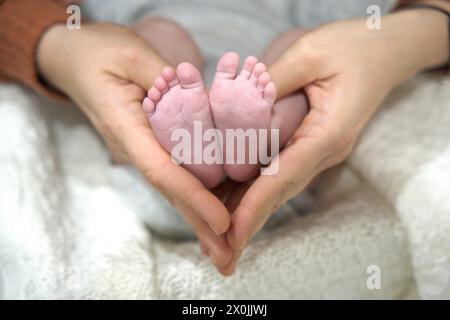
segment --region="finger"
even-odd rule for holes
[[[231,221],[231,226],[227,234],[227,239],[230,246],[233,250],[242,251],[245,247],[250,239],[259,231],[270,216],[273,213],[285,202],[296,195],[303,190],[318,172],[317,168],[319,163],[321,163],[323,154],[318,147],[303,139],[305,141],[299,141],[283,151],[280,155],[279,160],[279,171],[276,175],[261,176],[253,183],[242,199],[232,216]]]
[[[206,224],[204,224],[199,228],[195,228],[197,236],[202,242],[206,243],[207,248],[207,252],[211,262],[216,268],[221,268],[229,264],[232,258],[233,252],[229,246],[226,239],[226,235],[217,236],[210,230]]]
[[[202,254],[205,256],[209,256],[208,248],[204,242],[200,240],[199,241],[200,249]]]
[[[111,153],[111,164],[114,165],[120,166],[127,165],[128,163],[127,159],[119,154],[112,152]]]
[[[232,252],[227,242],[224,234],[228,228],[230,221],[229,213],[222,203],[213,195],[196,179],[189,173],[178,165],[173,164],[171,160],[159,146],[155,147],[150,143],[144,143],[143,140],[151,141],[151,135],[147,136],[143,133],[139,135],[141,138],[133,141],[141,141],[128,148],[139,150],[136,155],[133,151],[129,154],[131,159],[153,185],[162,192],[165,196],[190,224],[195,231],[200,241],[205,244],[207,253],[213,264],[219,267],[228,264],[231,258]],[[147,162],[143,159],[151,159]],[[146,149],[146,153],[141,151]]]
[[[192,211],[196,216],[206,222],[217,235],[222,234],[228,229],[230,221],[229,213],[220,200],[204,187],[202,183],[186,170],[180,166],[172,162],[170,156],[158,143],[148,125],[139,125],[141,126],[117,128],[122,131],[122,141],[131,161],[157,189],[159,189],[166,197],[182,214],[188,210]]]
[[[217,268],[219,272],[223,275],[227,277],[233,275],[236,270],[237,265],[240,257],[242,253],[242,251],[238,250],[233,250],[232,255],[228,264],[225,265]]]
[[[320,63],[317,63],[318,59],[309,47],[306,46],[302,40],[298,40],[281,55],[274,63],[269,66],[268,71],[271,75],[272,81],[275,85],[277,89],[277,99],[284,97],[288,94],[293,92],[303,87],[317,79],[319,79]]]
[[[203,244],[202,252],[207,255],[208,255],[212,263],[218,268],[220,268],[229,264],[231,260],[232,256],[232,251],[227,242],[225,235],[217,236],[209,227],[205,222],[199,219],[195,216],[196,215],[189,210],[185,212],[185,216],[186,220],[190,223],[194,230],[201,245]]]
[[[137,84],[144,89],[149,89],[152,85],[154,81],[161,73],[164,67],[170,66],[170,64],[163,58],[146,42],[140,46],[136,46],[125,53],[125,63],[119,64],[124,66],[123,71],[125,74],[125,78]]]
[[[229,244],[233,250],[242,250],[251,237],[261,228],[269,217],[284,203],[299,193],[321,172],[342,160],[341,149],[348,143],[342,131],[342,126],[336,118],[333,125],[323,126],[323,119],[317,117],[316,113],[310,112],[294,134],[291,144],[280,153],[278,160],[278,171],[273,175],[263,175],[259,177],[245,194],[232,216],[231,227],[227,234]]]
[[[120,150],[113,144],[105,140],[107,146],[109,151],[110,151],[111,161],[112,164],[115,165],[123,165],[128,164],[128,160],[125,154]]]

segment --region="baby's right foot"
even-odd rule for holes
[[[269,130],[271,121],[271,113],[276,97],[276,89],[267,72],[264,64],[258,62],[255,57],[249,57],[245,60],[244,65],[239,75],[237,75],[237,71],[239,62],[239,56],[233,52],[228,52],[218,62],[216,75],[210,91],[210,102],[216,128],[222,132],[225,142],[223,148],[224,169],[228,176],[234,180],[242,182],[247,181],[257,174],[258,170],[258,164],[249,162],[250,158],[248,153],[252,148],[247,141],[242,151],[238,150],[236,144],[236,138],[234,142],[226,140],[226,129],[242,129],[245,131],[248,129],[255,129],[257,138],[261,129]],[[234,143],[236,147],[234,149],[234,163],[236,163],[237,158],[237,154],[245,152],[245,164],[238,164],[227,163],[227,149],[228,143]],[[256,142],[256,157],[258,157],[259,138]]]
[[[192,65],[188,63],[183,63],[178,66],[176,75],[172,68],[168,67],[163,70],[160,77],[156,78],[154,85],[148,92],[148,96],[143,103],[143,108],[148,117],[150,123],[154,134],[159,142],[167,152],[171,153],[176,145],[181,143],[178,141],[172,141],[171,136],[173,131],[177,129],[184,129],[188,131],[190,135],[191,145],[191,158],[189,164],[182,165],[198,178],[207,188],[211,188],[220,183],[224,174],[221,164],[204,164],[202,159],[202,164],[194,164],[194,121],[202,121],[202,131],[215,128],[211,114],[208,96],[206,92],[200,72]],[[202,147],[204,150],[208,143],[204,143]],[[219,150],[218,146],[215,150]]]

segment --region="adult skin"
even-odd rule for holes
[[[148,89],[164,67],[170,64],[161,57],[148,43],[127,28],[106,24],[84,24],[81,30],[68,30],[64,25],[58,25],[51,28],[42,36],[37,53],[37,64],[41,75],[48,83],[68,95],[87,116],[96,129],[102,136],[115,158],[125,162],[130,162],[138,168],[147,180],[161,192],[192,226],[195,231],[204,251],[207,251],[213,263],[219,267],[229,264],[232,254],[224,234],[229,227],[230,216],[223,203],[189,172],[172,162],[169,154],[162,148],[153,135],[147,119],[142,109],[142,102]]]
[[[279,99],[303,87],[310,102],[310,112],[295,133],[291,143],[280,153],[278,174],[271,176],[260,176],[252,183],[244,186],[234,194],[234,210],[230,229],[227,233],[228,242],[234,251],[232,262],[219,270],[224,274],[233,274],[238,259],[248,242],[263,225],[273,212],[284,203],[306,188],[311,180],[321,172],[345,160],[351,152],[359,135],[386,95],[399,84],[422,70],[444,65],[449,57],[448,38],[448,19],[441,13],[427,9],[410,9],[391,14],[381,19],[381,30],[368,30],[365,19],[339,22],[324,26],[301,37],[270,66],[269,71],[278,89]],[[434,3],[450,11],[448,2],[436,1]]]

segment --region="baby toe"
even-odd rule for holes
[[[158,89],[161,93],[165,93],[168,89],[168,84],[165,79],[161,76],[160,76],[156,78],[154,82],[154,87]]]
[[[173,68],[169,67],[165,67],[162,71],[161,76],[162,74],[163,79],[167,82],[169,87],[172,87],[178,84],[179,82],[176,76],[176,74]]]
[[[259,76],[264,72],[266,71],[266,67],[263,63],[259,62],[254,67],[251,74],[250,79],[252,81],[256,84]]]
[[[264,90],[265,86],[271,81],[271,77],[269,73],[267,72],[263,72],[258,78],[257,82],[258,84],[258,88],[261,88],[259,89]]]
[[[196,67],[189,63],[185,62],[186,63],[181,63],[177,68],[176,72],[182,87],[186,89],[195,88],[202,88],[203,86],[202,76]]]
[[[152,87],[148,92],[148,96],[152,101],[156,103],[157,102],[161,99],[162,94],[161,93],[156,87]]]
[[[249,79],[249,78],[254,67],[257,63],[258,61],[256,57],[252,56],[248,56],[244,62],[243,67],[240,74],[243,77],[247,79]]]
[[[229,53],[225,53],[219,61],[217,65],[216,72],[216,76],[217,78],[228,79],[233,79],[236,77],[238,65],[239,65],[239,56],[237,53],[233,52],[227,52]]]
[[[146,97],[143,102],[143,109],[146,114],[150,115],[154,113],[155,109],[155,104],[150,98]]]
[[[272,82],[270,82],[265,86],[263,96],[264,94],[264,99],[265,99],[271,104],[273,104],[275,102],[277,93],[276,87],[274,83]]]

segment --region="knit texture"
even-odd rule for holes
[[[64,98],[61,94],[45,85],[39,78],[35,62],[36,52],[39,41],[43,33],[51,26],[57,23],[65,23],[67,17],[64,6],[56,1],[48,0],[6,0],[0,2],[0,81],[6,80],[19,82],[34,90],[54,98],[60,99]]]
[[[60,108],[36,97],[25,90],[11,85],[0,87],[0,136],[4,137],[0,151],[0,298],[140,298],[144,299],[269,298],[400,298],[415,285],[421,298],[450,298],[450,200],[450,147],[449,142],[450,112],[450,78],[421,76],[403,85],[389,97],[368,127],[347,163],[328,172],[321,180],[315,195],[318,205],[307,215],[289,214],[276,226],[263,231],[250,244],[239,264],[237,272],[233,277],[225,279],[217,274],[207,258],[202,257],[195,241],[176,241],[147,225],[139,217],[150,216],[164,218],[174,210],[131,169],[111,165],[107,151],[93,130],[75,108]],[[371,265],[379,266],[381,273],[381,289],[369,290],[366,285]],[[128,197],[141,200],[129,206]]]

